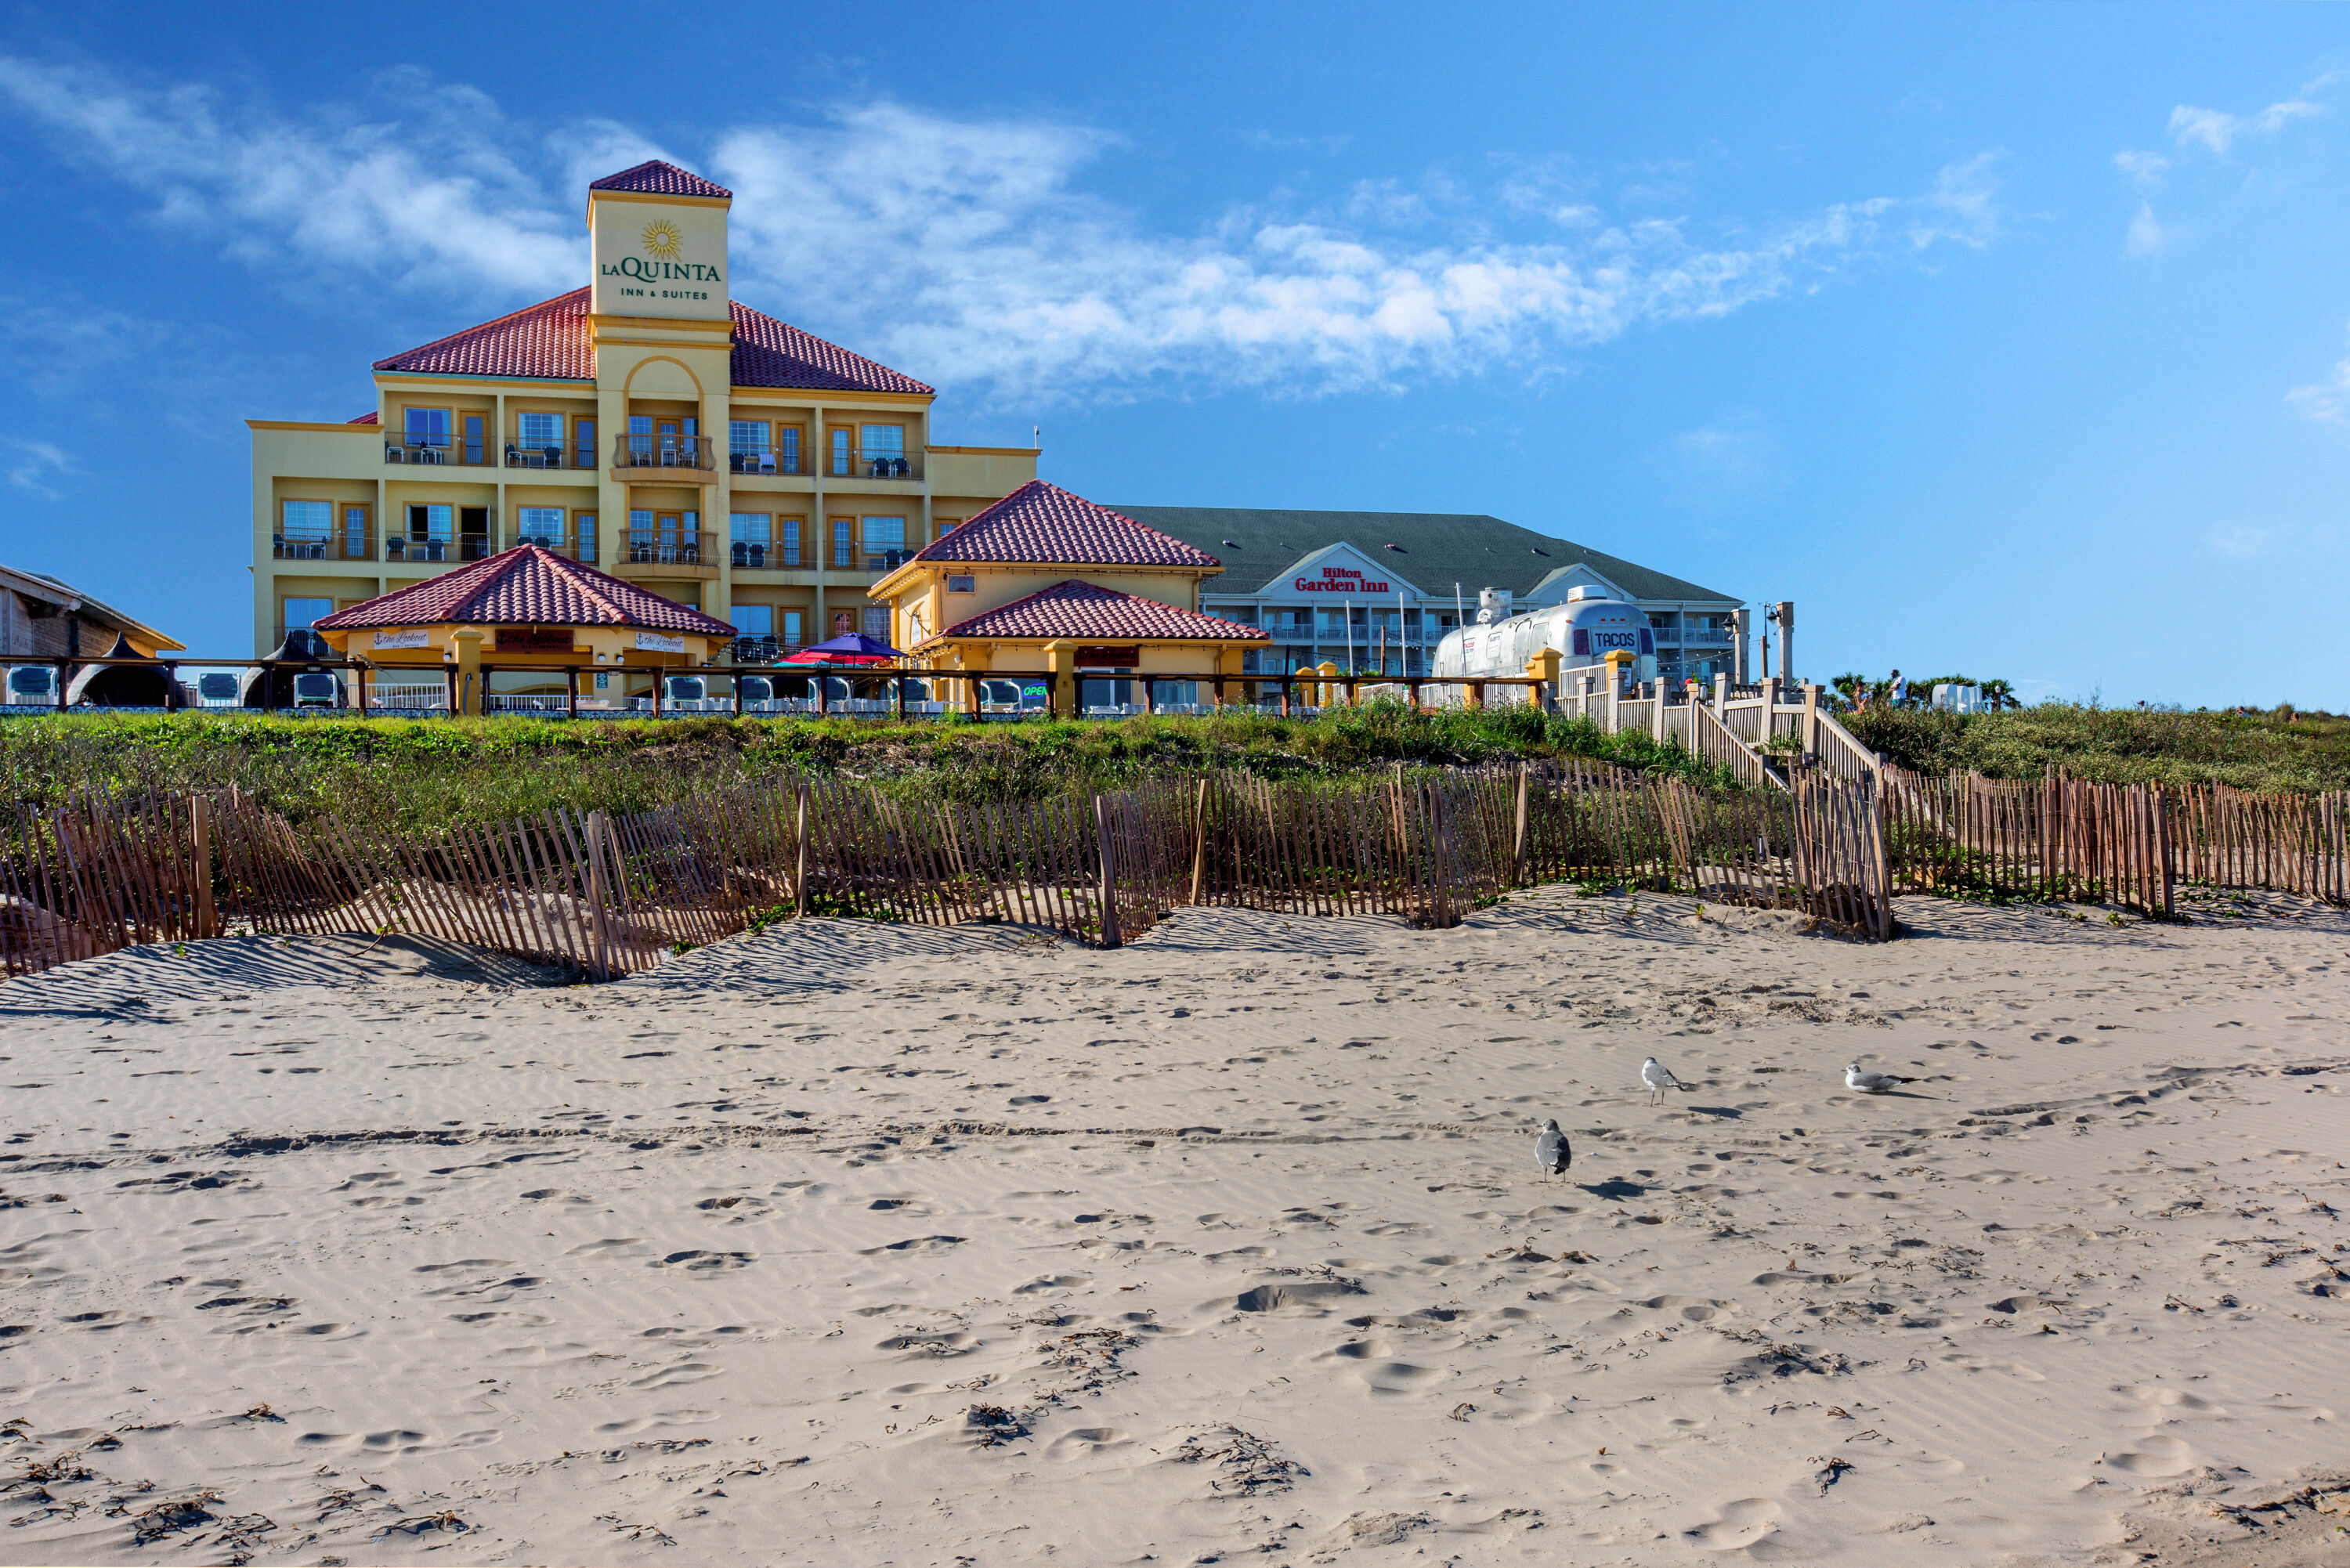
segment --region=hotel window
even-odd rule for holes
[[[729,422],[729,452],[735,454],[757,454],[770,450],[769,428],[764,421],[737,421]]]
[[[846,476],[850,473],[853,456],[851,431],[845,428],[834,428],[829,431],[830,442],[830,473],[835,476]]]
[[[774,633],[775,609],[769,605],[734,605],[730,611],[730,620],[740,637],[772,637]]]
[[[333,522],[333,504],[322,501],[286,501],[282,504],[281,525],[275,552],[279,559],[326,559]]]
[[[855,617],[852,611],[841,610],[832,613],[832,635],[837,637],[849,634],[855,630]]]
[[[831,519],[832,534],[831,566],[846,569],[854,566],[853,520],[847,518]]]
[[[780,473],[797,474],[804,472],[801,463],[802,431],[800,426],[780,425],[776,428],[775,448],[776,471]]]
[[[575,532],[577,542],[577,559],[583,563],[593,564],[597,558],[598,536],[598,515],[591,512],[578,512],[574,514]]]
[[[871,478],[909,477],[910,468],[905,457],[904,427],[900,425],[864,424],[860,431],[864,472]]]
[[[369,553],[368,545],[368,525],[369,509],[363,505],[353,504],[344,507],[344,528],[345,532],[344,556],[349,559],[367,559]]]
[[[889,609],[885,607],[868,607],[862,612],[864,635],[887,642],[889,636]]]
[[[410,504],[405,507],[402,532],[387,540],[387,560],[423,561],[437,562],[454,558],[452,553],[455,509],[448,504]]]
[[[737,567],[764,568],[770,565],[770,516],[765,514],[732,513],[730,516],[730,535],[732,565]]]
[[[802,613],[796,610],[786,610],[783,616],[783,639],[787,648],[795,649],[802,644]]]
[[[285,630],[308,628],[317,620],[333,613],[336,607],[332,598],[289,597],[284,600]]]
[[[576,466],[582,468],[594,468],[595,462],[596,421],[582,418],[574,420]]]
[[[864,539],[865,566],[867,570],[883,570],[888,566],[887,555],[893,552],[902,556],[905,544],[905,520],[901,517],[868,517],[862,518]]]
[[[642,553],[651,550],[656,542],[655,514],[651,510],[632,510],[628,514],[629,533],[629,559],[634,560],[650,559],[650,556]]]
[[[446,409],[408,408],[404,415],[405,445],[411,449],[446,449],[450,443],[450,410]]]
[[[795,517],[780,517],[775,520],[777,563],[783,566],[795,567],[803,565],[801,551],[802,520]]]
[[[949,576],[945,582],[946,592],[952,594],[968,594],[975,592],[975,576]]]
[[[563,463],[563,422],[561,415],[546,412],[524,412],[517,417],[517,445],[521,461],[531,466],[560,467]]]
[[[561,550],[565,543],[565,514],[563,508],[525,506],[517,509],[518,526],[517,544],[535,544],[552,550]]]

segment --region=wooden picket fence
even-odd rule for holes
[[[1883,797],[1891,884],[1898,890],[2110,902],[2163,917],[2175,914],[2177,885],[2187,880],[2220,888],[2286,891],[2336,904],[2350,901],[2350,791],[2303,795],[2253,794],[2221,785],[2132,786],[2071,779],[2052,773],[2043,780],[1997,781],[1969,774],[1929,778],[1885,768]]]
[[[862,782],[791,777],[629,816],[557,810],[495,825],[453,826],[432,840],[349,826],[329,816],[295,823],[235,793],[83,799],[59,810],[0,816],[0,975],[22,974],[148,942],[188,940],[240,929],[320,934],[405,932],[495,950],[603,979],[637,971],[764,920],[826,914],[935,925],[998,920],[1047,928],[1084,941],[1115,947],[1184,905],[1250,908],[1307,916],[1379,914],[1442,928],[1512,888],[1566,880],[1680,889],[1713,901],[1800,909],[1870,940],[1894,935],[1891,898],[1899,891],[2098,900],[2168,915],[2181,880],[2350,902],[2350,793],[2265,796],[2218,787],[2153,789],[2062,779],[1924,778],[1890,768],[1856,781],[1821,768],[1797,768],[1790,790],[1718,792],[1596,763],[1547,763],[1273,783],[1240,774],[1161,778],[1122,791],[986,805],[907,798]]]

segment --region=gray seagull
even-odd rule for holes
[[[1848,1087],[1867,1094],[1883,1094],[1915,1080],[1907,1076],[1877,1072],[1864,1072],[1858,1063],[1848,1064],[1846,1073],[1846,1082]]]
[[[1546,1118],[1541,1125],[1536,1151],[1539,1165],[1546,1174],[1555,1175],[1564,1174],[1571,1164],[1572,1151],[1569,1143],[1555,1118]]]
[[[1653,1102],[1660,1103],[1667,1089],[1676,1089],[1690,1092],[1690,1086],[1680,1083],[1670,1070],[1662,1065],[1655,1057],[1651,1056],[1645,1059],[1641,1071],[1641,1079],[1645,1086],[1651,1092]]]

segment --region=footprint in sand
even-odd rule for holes
[[[1075,1429],[1055,1439],[1046,1449],[1047,1459],[1065,1461],[1082,1459],[1104,1450],[1131,1442],[1131,1435],[1122,1429],[1104,1427]]]
[[[1773,1532],[1782,1509],[1778,1502],[1765,1498],[1747,1498],[1721,1504],[1718,1519],[1684,1532],[1699,1546],[1712,1551],[1727,1551],[1746,1548]]]
[[[2192,1449],[2182,1439],[2161,1436],[2140,1439],[2137,1450],[2106,1455],[2104,1462],[2107,1467],[2131,1475],[2153,1479],[2169,1478],[2183,1474],[2195,1467],[2198,1461]]]
[[[2188,1413],[2223,1417],[2229,1414],[2227,1409],[2199,1397],[2171,1387],[2158,1386],[2128,1386],[2116,1389],[2151,1407],[2149,1412],[2159,1419],[2169,1418],[2169,1412]]]

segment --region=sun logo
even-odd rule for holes
[[[681,254],[682,236],[676,225],[667,220],[657,220],[647,224],[641,236],[645,250],[653,258],[664,261],[676,261]]]

